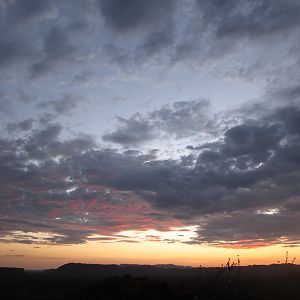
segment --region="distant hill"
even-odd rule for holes
[[[0,279],[8,280],[13,279],[23,280],[28,274],[39,274],[39,276],[48,276],[60,278],[97,279],[101,279],[116,276],[121,276],[128,275],[140,277],[148,277],[164,279],[184,279],[197,278],[208,275],[218,276],[224,274],[235,274],[235,273],[258,277],[270,277],[286,273],[286,272],[300,275],[300,265],[284,264],[262,265],[254,265],[228,268],[226,267],[199,267],[179,266],[171,264],[149,265],[127,264],[94,264],[72,263],[68,263],[57,268],[40,271],[28,271],[21,268],[14,268],[0,267]]]
[[[185,267],[173,265],[110,265],[69,263],[55,269],[39,271],[31,271],[15,268],[0,268],[0,280],[1,284],[0,299],[21,300],[30,300],[34,299],[45,300],[53,299],[58,300],[92,300],[99,299],[112,300],[116,299],[129,300],[178,300],[201,299],[214,300],[218,299],[229,300],[290,300],[299,298],[300,266],[291,264],[271,265],[236,266],[232,267],[205,268]]]
[[[53,271],[53,274],[64,276],[77,277],[97,277],[101,278],[115,276],[121,276],[129,274],[129,275],[136,276],[161,277],[196,276],[199,269],[191,267],[178,266],[170,264],[164,265],[144,265],[128,264],[114,265],[90,264],[70,263],[59,267]]]
[[[244,274],[258,276],[270,276],[278,274],[276,273],[293,272],[300,273],[300,265],[284,264],[262,265],[254,265],[228,268],[226,267],[199,267],[179,266],[171,264],[161,265],[149,265],[121,264],[120,265],[114,264],[109,265],[99,264],[68,263],[50,271],[52,275],[68,277],[92,278],[96,277],[101,278],[116,276],[123,276],[128,274],[134,276],[143,276],[159,278],[193,278],[207,274],[214,274],[216,275],[226,273],[236,273],[238,272]]]

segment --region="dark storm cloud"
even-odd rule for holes
[[[168,0],[154,0],[150,1],[144,0],[129,0],[125,1],[119,0],[98,0],[100,10],[108,26],[117,31],[122,32],[134,29],[138,29],[144,26],[150,25],[155,27],[157,23],[162,21],[162,19],[166,19],[172,12],[174,8],[176,1]]]
[[[167,105],[158,110],[150,112],[146,115],[136,114],[129,119],[119,118],[119,126],[116,131],[107,134],[103,136],[103,140],[117,143],[128,146],[129,145],[135,145],[152,140],[150,139],[172,136],[176,138],[182,138],[201,133],[213,134],[217,132],[217,129],[215,121],[210,115],[209,109],[210,105],[209,101],[205,100],[196,100],[192,101],[179,101],[171,105]]]

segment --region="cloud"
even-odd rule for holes
[[[112,133],[108,133],[103,136],[103,140],[121,144],[126,146],[129,145],[136,145],[145,141],[152,139],[153,136],[152,129],[148,121],[143,121],[141,115],[137,114],[127,120],[123,118],[118,118],[120,125],[118,129]]]
[[[149,213],[155,212],[148,203],[131,192],[109,187],[97,179],[100,174],[98,168],[103,168],[103,175],[119,170],[122,159],[113,151],[107,150],[98,151],[94,150],[95,142],[88,136],[82,136],[69,140],[60,140],[60,134],[63,128],[57,124],[49,124],[44,128],[31,130],[26,138],[0,140],[1,198],[0,204],[1,210],[0,218],[1,228],[0,234],[2,242],[10,242],[30,244],[64,244],[85,243],[93,234],[111,235],[126,230],[156,228],[168,228],[179,224],[171,217],[167,217],[157,225],[155,217],[150,217]],[[124,155],[124,168],[127,160],[134,164],[137,154],[129,153]],[[149,158],[143,158],[139,155],[138,161]],[[96,162],[97,168],[92,167]],[[92,183],[94,177],[96,181]]]
[[[29,27],[33,24],[32,21],[38,21],[38,20],[54,14],[55,9],[53,3],[47,0],[36,1],[32,0],[28,0],[22,1],[23,0],[9,1],[5,0],[1,2],[2,15],[1,13],[1,23],[0,27],[2,32],[6,34],[0,34],[0,67],[10,67],[18,62],[22,62],[26,61],[30,62],[37,53],[34,43],[28,41],[32,38],[32,34],[35,28]],[[26,32],[24,32],[24,26],[27,28]]]
[[[124,230],[144,230],[149,229],[166,230],[171,227],[187,225],[199,225],[198,236],[187,243],[207,243],[215,246],[230,247],[255,247],[273,244],[294,245],[300,240],[297,232],[299,216],[300,142],[300,110],[296,107],[280,107],[256,119],[245,119],[239,124],[227,129],[217,141],[192,148],[190,155],[182,158],[165,160],[137,151],[120,152],[112,149],[98,149],[93,141],[85,137],[78,137],[71,140],[60,140],[62,128],[59,124],[48,124],[45,128],[33,129],[26,138],[0,140],[1,208],[2,239],[9,234],[18,242],[47,243],[82,243],[95,234],[110,236]],[[11,232],[25,230],[29,232],[50,232],[51,236],[43,240],[38,237],[24,239],[24,234],[15,234]],[[33,222],[25,221],[32,219],[32,214],[41,216]],[[174,119],[166,117],[168,125]],[[180,103],[180,116],[182,107],[187,108]],[[188,109],[182,111],[190,113]]]
[[[146,37],[144,41],[140,41],[135,50],[133,56],[134,62],[138,64],[146,62],[151,58],[153,58],[164,63],[169,61],[170,52],[171,53],[175,43],[176,35],[173,22],[169,21],[166,21],[162,28],[159,28],[154,31],[149,33]]]
[[[272,41],[267,42],[259,37],[272,37],[278,40],[281,34],[286,33],[284,37],[286,48],[294,49],[293,57],[299,57],[294,35],[299,26],[298,16],[300,12],[299,4],[296,0],[256,1],[247,0],[239,1],[210,1],[204,0],[190,1],[152,0],[136,0],[125,1],[117,0],[77,1],[75,6],[71,0],[57,1],[42,0],[10,1],[4,0],[2,6],[3,10],[1,28],[5,35],[0,34],[0,66],[7,68],[23,62],[28,68],[32,79],[48,74],[55,76],[55,72],[64,62],[78,67],[76,71],[81,72],[82,62],[92,57],[99,62],[107,63],[111,61],[123,67],[128,66],[138,72],[137,66],[146,65],[151,58],[160,63],[155,67],[167,68],[178,63],[192,63],[193,67],[205,66],[213,61],[225,61],[229,54],[240,52],[236,46],[243,42],[250,46],[268,46]],[[257,51],[256,55],[247,55],[247,64],[242,56],[241,58],[245,65],[231,71],[223,64],[224,73],[234,72],[246,78],[249,73],[266,68],[266,64],[283,51],[274,47],[263,61],[259,61],[259,56],[266,54],[263,49]],[[109,33],[110,38],[99,38],[106,29],[112,29]],[[89,46],[90,39],[94,40],[95,48]],[[121,38],[126,35],[127,43]],[[103,25],[98,13],[104,20]],[[103,49],[100,54],[98,48]]]
[[[171,29],[168,29],[170,30],[156,32],[150,35],[143,45],[142,46],[140,50],[143,54],[143,55],[150,56],[155,53],[173,44],[173,39],[171,33],[170,35]]]
[[[102,49],[104,54],[107,58],[109,62],[119,65],[123,65],[127,63],[130,59],[129,54],[122,48],[109,43],[110,44],[105,44]]]
[[[108,133],[103,136],[103,140],[112,142],[127,146],[132,145],[137,145],[151,140],[157,138],[165,138],[174,137],[178,139],[202,133],[213,134],[217,132],[217,127],[209,112],[210,103],[206,100],[194,100],[192,101],[179,101],[171,105],[167,105],[158,110],[152,111],[145,115],[137,114],[128,119],[118,118],[119,122],[119,125],[117,129],[111,133]]]
[[[58,124],[52,124],[41,130],[34,130],[28,140],[24,141],[23,147],[26,152],[28,157],[32,159],[44,159],[48,157],[67,156],[72,155],[76,153],[80,153],[86,150],[90,150],[95,146],[95,142],[91,136],[84,134],[79,135],[78,137],[70,140],[64,141],[59,141],[59,136],[63,128]]]
[[[22,44],[17,41],[10,40],[6,40],[2,39],[4,40],[0,40],[0,66],[6,67],[24,58],[28,57],[28,55],[27,51]]]
[[[149,113],[149,119],[153,120],[154,125],[160,130],[173,135],[177,138],[180,138],[188,136],[193,135],[197,132],[205,131],[206,132],[212,132],[215,130],[215,126],[214,122],[210,117],[209,110],[210,106],[210,102],[206,100],[194,100],[190,101],[182,101],[176,102],[170,106],[166,106],[158,110]]]
[[[226,131],[223,138],[217,142],[207,144],[197,148],[192,160],[197,156],[197,162],[193,168],[187,167],[183,163],[172,161],[152,161],[143,166],[131,165],[119,170],[117,179],[107,178],[104,183],[123,189],[129,189],[137,192],[157,207],[170,210],[179,215],[185,215],[184,219],[199,217],[206,215],[218,217],[207,218],[207,224],[202,225],[203,240],[217,245],[223,234],[223,240],[230,241],[237,239],[234,229],[240,234],[239,240],[247,240],[244,246],[249,246],[255,239],[246,232],[243,236],[243,227],[233,226],[236,219],[236,226],[240,219],[244,218],[245,226],[254,231],[255,221],[270,220],[270,230],[274,234],[273,240],[269,239],[268,232],[262,230],[262,224],[256,232],[266,233],[259,239],[278,244],[281,239],[286,239],[285,243],[297,241],[300,237],[286,226],[281,232],[275,228],[281,219],[289,220],[289,215],[294,221],[292,228],[298,228],[298,216],[293,217],[293,211],[289,209],[291,200],[295,208],[298,201],[299,189],[297,185],[300,176],[299,169],[299,137],[300,133],[299,120],[300,113],[298,107],[284,107],[276,110],[263,119],[253,121],[249,120],[242,124],[234,126]],[[279,215],[269,216],[255,214],[252,210],[264,209],[272,206],[281,208]],[[223,220],[232,220],[232,227],[221,224],[223,219],[222,215],[217,215],[225,211],[228,217]],[[219,237],[209,234],[210,225],[220,229]],[[222,233],[222,228],[229,228],[228,237]],[[253,215],[253,220],[244,216],[248,214]],[[232,234],[232,240],[228,238]],[[219,220],[221,225],[217,226]],[[195,241],[200,242],[201,238]]]
[[[280,47],[294,49],[293,57],[299,57],[295,41],[297,31],[300,25],[299,21],[300,7],[297,0],[278,0],[274,1],[270,0],[256,1],[249,0],[235,1],[202,0],[190,1],[144,1],[98,0],[100,11],[105,21],[106,28],[112,29],[113,41],[107,43],[110,47],[104,47],[107,58],[122,67],[125,65],[138,66],[149,63],[149,59],[154,59],[158,61],[161,68],[167,68],[181,63],[200,68],[218,62],[223,62],[222,67],[223,73],[229,75],[235,72],[240,77],[248,78],[258,70],[267,72],[266,68],[274,67],[273,60],[278,58],[285,51],[270,48],[267,56],[265,52],[269,45],[284,39],[284,43]],[[128,43],[121,43],[119,38],[125,35],[129,38],[137,32],[140,34]],[[227,59],[230,61],[235,53],[234,70],[230,70]],[[250,54],[240,50],[246,44],[249,49]],[[281,59],[285,59],[284,54]]]
[[[165,0],[161,1],[156,0],[148,1],[143,0],[141,1],[134,0],[126,1],[115,0],[111,1],[103,0],[98,0],[99,8],[105,24],[105,29],[110,29],[110,34],[114,37],[113,41],[104,44],[103,48],[103,52],[106,58],[118,66],[132,71],[132,67],[143,65],[152,58],[161,60],[164,66],[169,60],[170,55],[176,39],[175,27],[176,21],[176,12],[178,8],[178,1]],[[132,42],[129,48],[127,43],[117,43],[124,35]],[[158,55],[158,54],[163,55],[163,60]]]
[[[259,1],[245,0],[237,2],[232,0],[226,1],[221,1],[215,0],[211,1],[205,0],[198,0],[197,3],[202,11],[205,21],[214,23],[216,27],[216,33],[218,37],[234,36],[239,37],[247,36],[252,38],[256,38],[265,35],[269,35],[295,28],[299,25],[299,19],[300,7],[298,2],[294,0],[283,1],[281,0],[272,1],[268,0]]]
[[[0,239],[5,242],[60,244],[84,243],[97,233],[109,236],[125,230],[145,230],[151,228],[166,230],[175,225],[198,225],[197,237],[189,242],[226,247],[255,247],[274,244],[297,245],[299,241],[299,200],[300,126],[298,69],[299,63],[299,46],[298,39],[300,7],[297,0],[225,1],[211,0],[183,1],[113,0],[83,1],[60,1],[6,0],[1,2],[0,43],[0,66],[3,71],[2,79],[6,86],[1,88],[0,109],[3,117],[13,118],[15,110],[20,112],[26,102],[26,114],[36,114],[31,107],[36,103],[28,95],[36,94],[43,101],[43,93],[61,92],[63,96],[40,104],[53,114],[43,114],[38,121],[30,117],[12,121],[6,127],[10,136],[0,138]],[[54,123],[55,114],[62,119],[80,105],[77,83],[87,82],[92,74],[96,79],[91,86],[94,94],[97,78],[115,79],[116,65],[128,67],[128,74],[140,75],[145,67],[149,78],[159,70],[176,71],[175,77],[189,66],[218,76],[246,78],[252,73],[257,82],[263,77],[276,91],[268,97],[269,103],[261,103],[247,110],[241,108],[236,119],[228,121],[224,127],[221,115],[212,116],[208,100],[179,101],[142,114],[136,113],[127,118],[117,117],[117,126],[102,137],[104,141],[124,146],[125,150],[105,148],[88,135],[80,134],[75,137],[64,138],[65,134],[62,124]],[[143,144],[164,141],[185,144],[188,139],[189,146],[180,158],[161,159],[157,150],[146,152],[129,150]],[[28,70],[33,79],[52,74],[51,86],[44,91],[36,82],[27,79]],[[17,84],[23,90],[17,96],[23,100],[15,106],[12,88]],[[67,92],[69,80],[64,73],[71,74],[73,94]],[[94,63],[81,65],[87,56]]]
[[[75,59],[77,51],[70,41],[68,34],[58,27],[56,26],[51,28],[51,29],[46,36],[44,40],[44,48],[43,46],[44,58],[40,62],[36,63],[32,66],[31,72],[31,76],[34,78],[48,73],[53,70],[56,64],[63,61],[71,61]]]
[[[10,123],[7,125],[7,129],[9,132],[18,131],[28,131],[32,129],[34,122],[34,120],[32,119],[27,119],[25,120],[20,122],[14,123]]]
[[[37,107],[42,108],[48,108],[50,107],[53,111],[55,113],[58,115],[70,115],[72,111],[77,108],[76,107],[81,100],[80,98],[72,94],[65,94],[60,99],[48,101],[49,102],[42,102],[37,105]]]
[[[286,73],[291,72],[292,66],[298,64],[299,58],[296,37],[300,25],[298,16],[300,7],[298,1],[291,0],[287,1],[280,0],[272,1],[268,0],[258,1],[247,0],[239,1],[198,0],[186,2],[184,8],[189,7],[189,14],[180,30],[175,33],[175,42],[170,51],[166,47],[163,53],[167,53],[170,66],[193,67],[206,70],[213,66],[218,68],[218,73],[226,77],[241,78],[252,82],[260,79],[270,81],[281,73],[283,79],[287,77]],[[279,59],[283,65],[279,73],[276,63]],[[180,15],[184,18],[184,14]]]
[[[50,105],[57,114],[67,114],[71,112],[76,107],[79,100],[75,97],[71,95],[66,95],[62,98],[57,100],[51,101],[50,100]]]
[[[7,93],[0,89],[0,113],[5,117],[11,117],[13,114],[11,103],[8,98]]]
[[[220,247],[235,248],[254,248],[280,244],[287,246],[300,246],[300,237],[298,228],[300,224],[299,219],[299,211],[294,211],[294,212],[283,209],[280,213],[269,214],[259,213],[256,211],[237,212],[229,215],[219,215],[215,217],[207,218],[199,227],[197,238],[190,242],[190,243],[215,245]]]
[[[6,16],[9,23],[13,24],[17,24],[28,21],[28,19],[31,19],[39,17],[44,17],[54,12],[54,6],[52,2],[48,0],[42,0],[38,1],[32,0],[17,0],[15,1],[4,1],[7,12]]]
[[[144,26],[150,26],[155,27],[162,19],[166,18],[173,12],[174,6],[176,1],[166,0],[154,0],[150,1],[142,0],[130,0],[126,1],[118,0],[98,0],[100,11],[105,20],[107,25],[113,29],[119,32],[125,32],[129,30],[138,29]]]

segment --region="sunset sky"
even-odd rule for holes
[[[234,260],[239,254],[242,264],[264,264],[284,262],[287,250],[290,261],[300,253],[300,0],[0,0],[0,262],[0,266],[15,266],[33,269],[57,267],[67,262],[162,264],[221,266],[230,257]]]

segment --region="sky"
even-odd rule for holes
[[[300,2],[295,0],[49,0],[0,0],[0,265],[34,269],[56,267],[67,262],[165,264],[219,266],[230,257],[234,260],[239,255],[242,264],[252,264],[284,262],[287,250],[291,260],[300,254]]]

